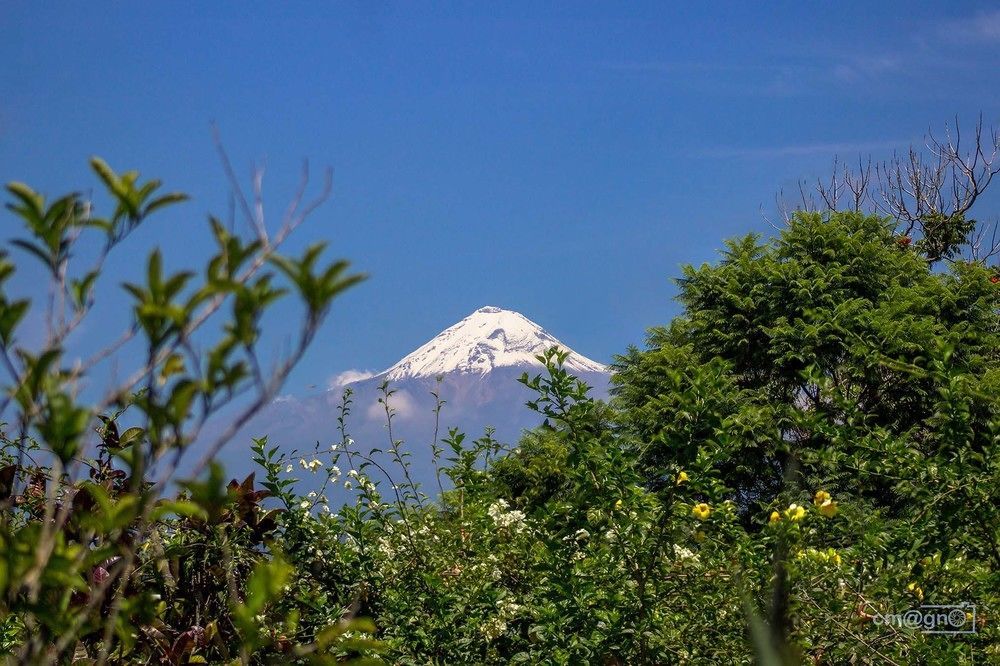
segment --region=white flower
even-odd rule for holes
[[[499,519],[507,509],[508,504],[504,499],[498,500],[489,507],[487,512],[489,516],[495,520]]]
[[[512,619],[517,613],[520,610],[521,606],[510,599],[503,599],[497,606],[498,614],[484,622],[480,629],[481,632],[487,640],[492,641],[505,633],[508,627],[508,620]]]
[[[497,606],[501,616],[506,617],[513,617],[521,609],[521,605],[517,603],[512,599],[508,597],[499,602]]]
[[[689,549],[677,544],[673,544],[673,549],[676,557],[681,560],[690,560],[693,562],[698,562],[698,555]]]
[[[317,469],[321,468],[324,464],[318,459],[314,459],[308,463],[308,467],[309,471],[315,473]]]
[[[491,618],[482,624],[480,631],[489,642],[503,635],[507,628],[507,623],[499,618]]]
[[[352,487],[352,486],[351,482],[348,480],[344,482],[344,487],[346,490],[350,490]]]
[[[299,460],[299,462],[303,469],[308,469],[309,467],[307,461],[303,458]]]
[[[303,500],[300,504],[300,508],[304,509],[308,509],[310,506],[310,502],[307,500]]]
[[[292,464],[288,464],[285,469],[286,473],[291,473],[293,470],[293,466]]]
[[[348,472],[348,476],[352,478],[358,478],[358,471],[354,469],[352,469]]]
[[[585,529],[580,529],[575,533],[574,537],[577,541],[589,539],[590,533]]]
[[[307,497],[309,498],[313,498],[317,497],[317,493],[314,491],[312,491],[308,493]]]
[[[515,531],[521,531],[524,527],[525,514],[519,510],[507,511],[508,504],[505,500],[501,499],[495,502],[488,508],[487,513],[493,520],[498,527],[505,528],[509,528]]]
[[[337,451],[339,447],[339,445],[335,443],[336,444],[332,444],[330,448],[331,451]]]
[[[387,558],[391,559],[395,557],[396,551],[393,545],[389,539],[385,537],[378,538],[377,546]]]

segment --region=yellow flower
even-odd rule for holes
[[[615,510],[619,510],[622,508],[623,502],[620,498],[615,502],[614,507]]]
[[[692,515],[699,520],[703,521],[708,518],[711,512],[711,508],[708,504],[704,503],[699,503],[692,508]]]
[[[907,590],[915,596],[921,601],[923,600],[924,596],[923,589],[914,582],[908,583]]]
[[[823,490],[818,490],[815,494],[813,502],[816,506],[820,506],[831,499],[831,495],[827,491]]]
[[[835,565],[840,566],[842,562],[841,556],[839,554],[836,550],[832,548],[828,548],[826,552],[826,558],[828,561],[832,561]]]
[[[774,524],[780,522],[781,518],[780,514],[776,511],[772,511],[769,518],[769,523]]]
[[[695,532],[694,537],[697,542],[703,542],[706,538],[706,534],[703,530],[699,530]]]
[[[785,516],[789,518],[793,522],[801,520],[806,514],[805,508],[793,503],[785,511]]]
[[[680,471],[676,478],[676,485],[680,485],[689,479],[687,473],[683,471]]]
[[[821,504],[820,504],[818,509],[821,514],[826,517],[831,518],[838,513],[838,509],[837,502],[827,499]]]

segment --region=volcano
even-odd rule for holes
[[[608,367],[578,353],[536,323],[517,312],[487,305],[447,328],[382,372],[367,377],[349,372],[323,393],[304,397],[281,396],[256,417],[227,452],[227,465],[246,466],[246,457],[231,454],[251,437],[266,436],[285,451],[329,450],[331,444],[341,441],[337,418],[345,392],[350,390],[351,408],[346,430],[358,449],[387,448],[390,444],[384,391],[392,391],[386,401],[392,413],[392,440],[403,440],[416,477],[427,481],[431,467],[431,445],[436,430],[439,438],[454,426],[471,440],[482,435],[488,426],[503,443],[514,444],[524,430],[539,426],[543,417],[524,405],[536,395],[516,380],[525,372],[532,375],[544,372],[544,367],[537,357],[554,346],[569,353],[563,368],[592,386],[592,397],[607,397],[610,374]],[[444,402],[438,418],[435,414],[436,399],[433,392]]]

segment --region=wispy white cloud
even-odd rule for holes
[[[329,389],[334,389],[339,388],[351,383],[372,377],[375,373],[368,370],[350,369],[342,372],[334,376],[329,379],[327,385]]]
[[[659,62],[655,61],[613,62],[601,63],[604,69],[624,75],[662,77],[712,93],[731,95],[758,95],[783,98],[828,91],[831,86],[863,83],[872,84],[905,71],[906,58],[902,54],[889,52],[845,55],[839,50],[830,53],[812,52],[797,58],[765,64],[748,64],[729,62]]]
[[[723,62],[678,61],[607,61],[599,63],[601,67],[608,70],[626,72],[671,73],[740,72],[756,71],[765,72],[776,69],[776,67],[767,65],[729,63]]]
[[[898,55],[882,54],[854,56],[834,65],[832,72],[835,79],[842,82],[849,83],[874,79],[899,71],[902,67],[904,61]]]
[[[912,24],[884,44],[872,45],[844,44],[809,44],[805,48],[786,52],[767,63],[743,62],[737,59],[698,61],[607,61],[598,64],[605,70],[626,75],[670,78],[673,82],[695,87],[704,92],[734,96],[749,95],[784,97],[829,93],[832,85],[840,89],[860,87],[865,91],[898,95],[903,87],[928,76],[928,72],[954,80],[981,75],[984,64],[970,49],[956,49],[954,45],[985,47],[1000,46],[1000,8],[945,20]]]
[[[906,147],[913,142],[908,139],[899,139],[895,140],[886,140],[851,142],[806,143],[776,146],[749,147],[733,146],[722,146],[707,148],[696,153],[696,157],[748,159],[763,159],[818,155],[840,156]]]
[[[1000,44],[1000,10],[978,12],[973,16],[947,21],[940,25],[938,31],[942,36],[950,41],[959,43]]]
[[[816,79],[817,65],[798,62],[771,63],[761,64],[726,61],[716,62],[692,61],[611,61],[598,64],[605,70],[626,75],[670,78],[673,82],[693,87],[702,92],[730,95],[763,95],[775,97],[787,97],[802,91],[808,82]]]

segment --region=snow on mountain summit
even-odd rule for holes
[[[571,372],[607,372],[606,367],[573,351],[535,323],[519,313],[487,305],[445,330],[379,375],[391,381],[417,377],[432,377],[453,372],[485,374],[498,367],[540,366],[535,356],[555,345],[570,353],[564,365]]]

